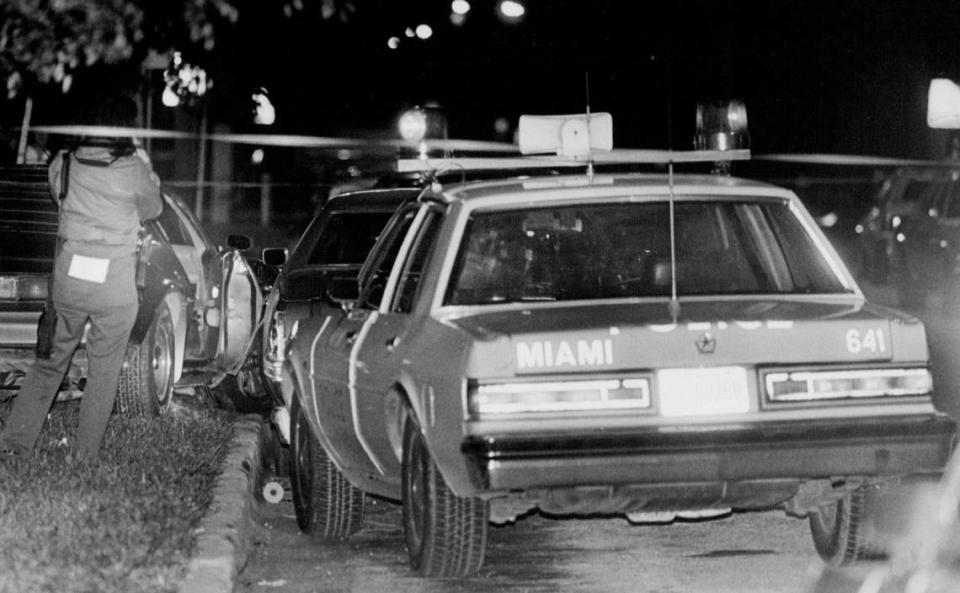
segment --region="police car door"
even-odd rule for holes
[[[358,341],[357,368],[363,371],[357,373],[354,394],[356,401],[354,408],[356,428],[364,440],[368,453],[388,479],[398,479],[399,465],[387,433],[384,429],[384,420],[388,406],[386,399],[391,390],[397,383],[405,365],[425,362],[421,360],[412,361],[404,342],[410,332],[416,329],[423,316],[413,315],[421,277],[442,221],[442,212],[438,204],[421,208],[401,248],[385,291],[375,322],[371,323]]]
[[[401,209],[388,224],[382,236],[372,250],[359,275],[359,297],[346,315],[331,318],[314,347],[311,357],[313,366],[312,377],[316,418],[335,450],[335,456],[345,467],[371,475],[383,474],[381,462],[370,455],[368,443],[356,420],[356,379],[371,370],[357,361],[357,354],[365,336],[378,321],[385,290],[395,262],[410,228],[421,205],[413,204]]]

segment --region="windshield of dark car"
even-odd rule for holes
[[[342,212],[331,215],[312,250],[307,261],[307,265],[359,265],[363,263],[377,238],[391,216],[391,212]]]
[[[662,297],[671,295],[670,222],[669,204],[665,201],[564,206],[529,209],[476,211],[469,218],[446,297],[446,305],[470,305],[522,301],[551,301],[632,297]],[[835,293],[848,291],[787,201],[706,200],[677,202],[675,209],[677,290],[680,295]]]

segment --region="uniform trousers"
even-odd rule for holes
[[[105,281],[101,283],[72,277],[68,273],[73,254],[63,249],[56,258],[54,274],[53,297],[57,318],[52,356],[48,359],[37,359],[26,374],[0,439],[0,448],[26,454],[33,450],[47,415],[89,322],[89,326],[85,347],[88,363],[87,381],[83,390],[79,420],[73,452],[81,460],[92,460],[97,456],[114,404],[127,345],[138,311],[138,299],[135,282],[136,256],[132,254],[111,258]]]

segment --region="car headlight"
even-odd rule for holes
[[[525,382],[471,385],[468,395],[469,412],[473,418],[494,415],[541,413],[552,413],[641,409],[650,408],[650,382],[648,378],[640,378],[545,382]]]
[[[890,369],[877,369],[818,371],[772,372],[765,376],[766,397],[772,402],[798,402],[822,400],[835,400],[926,395],[932,391],[932,376],[926,368],[894,368]]]

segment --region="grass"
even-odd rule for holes
[[[78,401],[54,405],[34,455],[0,461],[0,592],[175,592],[195,544],[195,532],[211,500],[213,486],[222,465],[231,435],[231,423],[225,413],[181,408],[173,415],[150,419],[113,416],[97,462],[79,463],[67,455],[78,417]],[[6,406],[2,407],[0,416],[6,416]]]

